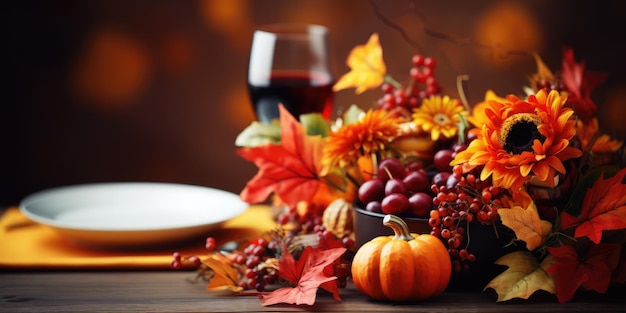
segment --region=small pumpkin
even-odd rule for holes
[[[354,283],[358,290],[370,297],[377,300],[394,301],[412,301],[423,300],[438,295],[445,290],[450,280],[452,269],[450,257],[443,243],[435,236],[428,234],[419,235],[409,232],[407,225],[402,219],[394,215],[386,215],[383,219],[384,225],[393,229],[395,235],[389,236],[379,236],[364,244],[358,249],[352,261],[351,270]]]

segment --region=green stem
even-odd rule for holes
[[[388,74],[384,76],[384,81],[391,84],[396,88],[398,89],[402,89],[402,85],[391,76]]]

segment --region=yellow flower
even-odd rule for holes
[[[457,99],[452,99],[448,96],[432,96],[423,100],[421,106],[413,111],[413,122],[424,131],[430,134],[432,140],[436,141],[443,137],[442,139],[450,139],[458,134],[458,125],[460,122],[460,114],[467,114],[461,102]]]
[[[384,150],[387,146],[398,134],[398,119],[387,115],[386,111],[370,109],[363,118],[356,122],[344,126],[329,134],[326,141],[322,163],[327,167],[343,167],[356,165],[357,160],[361,157],[367,157]]]
[[[555,186],[558,180],[555,178],[556,172],[565,174],[565,168],[562,161],[582,156],[582,152],[570,146],[570,141],[576,133],[573,109],[564,107],[566,97],[561,95],[556,91],[551,91],[548,95],[544,90],[540,90],[536,95],[531,95],[526,102],[513,95],[509,95],[504,102],[492,101],[486,106],[484,118],[480,122],[483,126],[479,131],[473,130],[477,135],[477,139],[471,142],[466,150],[457,154],[451,165],[466,163],[473,166],[484,166],[481,172],[481,180],[486,180],[491,176],[494,186],[509,188],[515,191],[521,189],[528,179],[533,178],[551,187]]]
[[[347,64],[351,71],[343,75],[333,87],[333,91],[337,91],[349,88],[356,88],[356,94],[360,94],[369,89],[373,89],[378,87],[384,82],[386,73],[386,66],[383,59],[383,54],[377,33],[373,33],[365,45],[358,45],[352,49],[347,59]]]

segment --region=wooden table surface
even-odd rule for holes
[[[201,312],[295,312],[299,311],[344,312],[626,312],[626,294],[624,288],[598,298],[587,298],[571,303],[561,304],[555,303],[553,299],[538,299],[531,303],[495,303],[495,293],[445,293],[433,299],[421,303],[401,304],[380,303],[370,300],[358,292],[352,285],[340,290],[343,302],[337,302],[328,293],[321,291],[314,306],[277,305],[264,307],[257,296],[239,296],[211,295],[205,288],[206,284],[201,281],[193,283],[188,280],[196,275],[193,271],[95,271],[85,272],[79,271],[61,272],[53,271],[31,272],[0,272],[0,312]]]

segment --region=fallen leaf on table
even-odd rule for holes
[[[506,270],[488,283],[485,289],[491,288],[495,290],[498,295],[497,302],[507,301],[516,298],[527,299],[538,290],[543,290],[553,294],[555,293],[555,282],[545,269],[550,267],[555,260],[552,256],[548,256],[540,263],[529,251],[516,251],[503,256],[496,261],[495,264],[509,266]]]
[[[203,260],[202,263],[208,267],[214,272],[214,276],[210,280],[207,289],[211,291],[228,290],[235,292],[240,292],[244,289],[239,284],[238,271],[231,266],[231,261],[225,256],[219,253],[214,253],[208,258]]]
[[[265,306],[281,303],[301,305],[299,304],[313,305],[316,299],[318,289],[321,288],[330,292],[336,300],[341,301],[336,281],[337,277],[326,274],[324,270],[327,266],[331,266],[340,257],[345,253],[346,248],[337,248],[322,250],[307,246],[303,250],[299,259],[295,260],[287,248],[279,260],[279,276],[293,284],[293,287],[284,287],[276,290],[264,296],[261,303]]]

